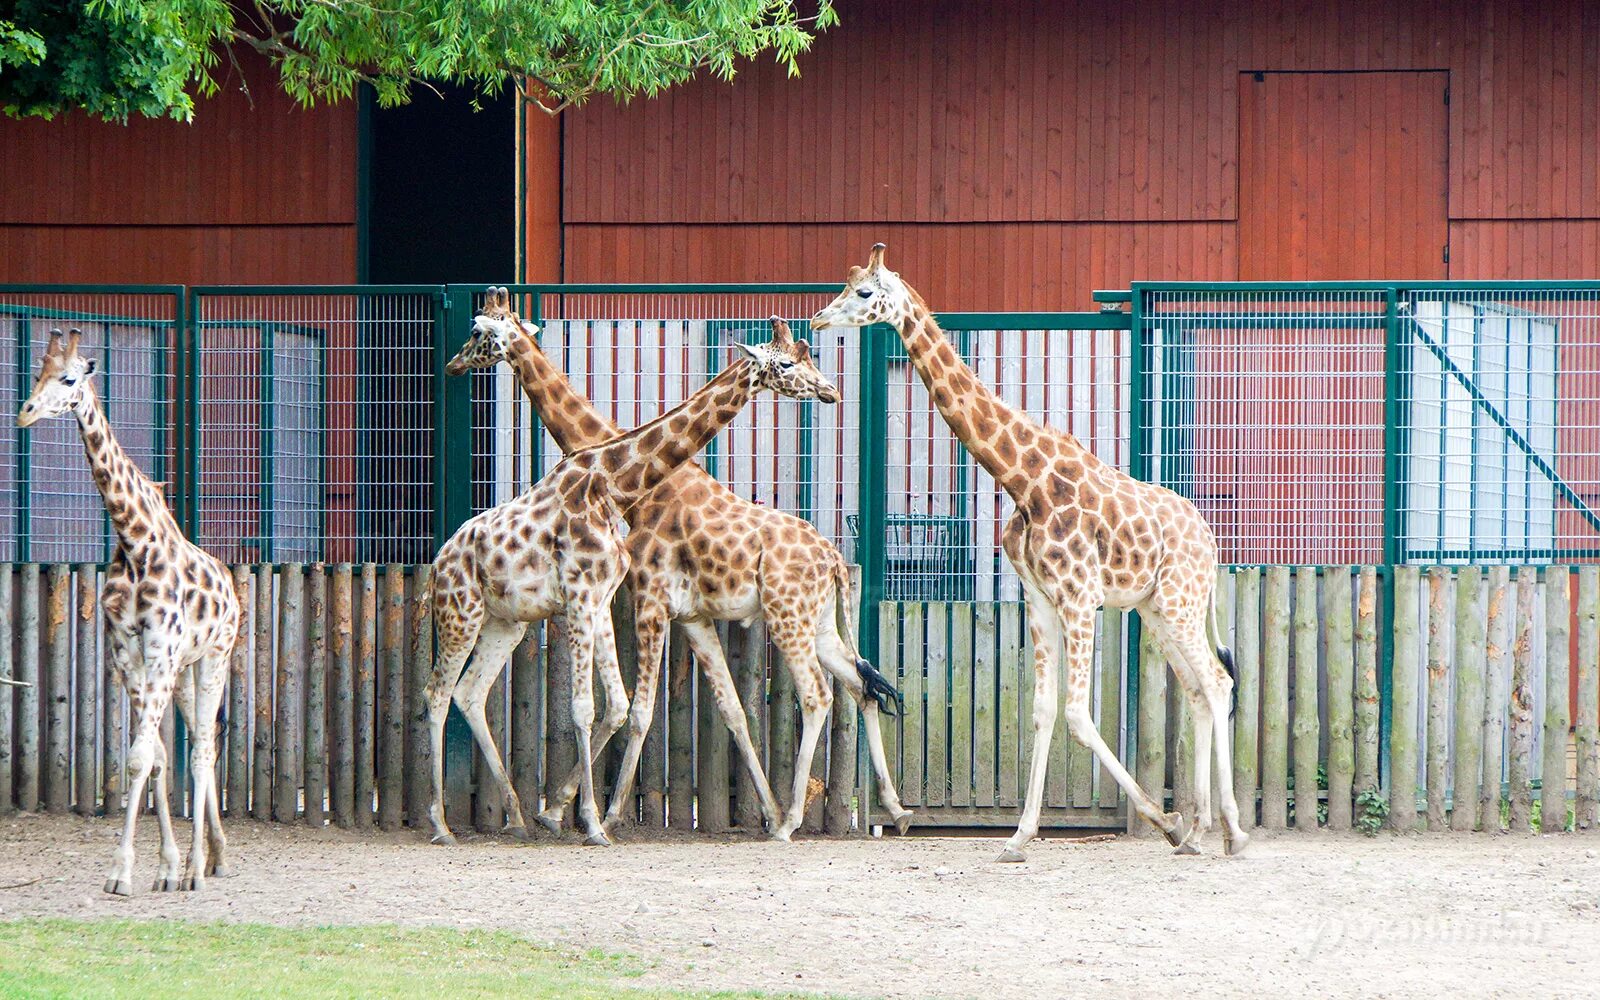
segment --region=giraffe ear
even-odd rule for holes
[[[883,266],[886,249],[886,244],[880,242],[873,245],[869,258],[868,271],[875,271],[879,269]]]
[[[752,361],[759,364],[764,360],[761,351],[756,347],[742,341],[736,341],[734,345],[739,349]]]
[[[86,360],[84,368],[84,377],[92,376],[97,370],[97,362],[93,357]]]

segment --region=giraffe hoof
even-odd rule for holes
[[[195,877],[191,876],[183,879],[180,885],[180,891],[200,891],[204,889],[205,885],[203,877]]]
[[[900,835],[906,835],[912,827],[913,813],[908,811],[895,818],[894,824],[897,830]]]
[[[443,846],[457,846],[457,841],[453,834],[446,832],[436,834],[431,838],[430,843],[434,845]]]
[[[183,887],[180,879],[172,877],[163,877],[156,880],[153,887],[153,891],[164,892],[169,892],[178,891]]]
[[[1247,834],[1241,833],[1236,837],[1225,838],[1224,842],[1226,855],[1231,857],[1240,855],[1244,852],[1249,843],[1250,839]]]
[[[536,815],[536,822],[549,832],[559,837],[562,832],[561,823],[559,818],[552,818],[542,813]]]
[[[127,897],[133,895],[131,886],[127,880],[121,879],[108,879],[104,886],[104,892],[115,895]]]
[[[1026,855],[1020,850],[1014,847],[1008,845],[1002,851],[996,859],[996,863],[1021,863],[1026,861]]]
[[[793,842],[791,832],[780,829],[772,831],[769,839],[774,842],[787,843]]]
[[[1183,842],[1182,825],[1182,813],[1168,813],[1163,816],[1164,823],[1169,825],[1158,825],[1170,846],[1177,847]]]
[[[585,846],[604,847],[608,847],[613,846],[612,841],[607,837],[603,831],[598,830],[587,836],[584,842]]]
[[[1186,841],[1179,844],[1173,851],[1174,855],[1185,856],[1196,856],[1201,854],[1200,848]]]
[[[531,839],[530,835],[525,825],[521,826],[509,827],[504,831],[516,840],[525,842]]]
[[[208,866],[207,876],[218,878],[226,878],[231,876],[231,872],[226,864],[216,863]]]

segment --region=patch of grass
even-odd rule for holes
[[[165,998],[263,997],[329,998],[370,997],[515,997],[519,1000],[597,1000],[621,996],[635,1000],[687,1000],[691,998],[753,998],[757,994],[685,992],[627,983],[645,970],[633,960],[596,952],[581,954],[556,950],[505,932],[383,926],[285,928],[266,925],[114,920],[27,920],[0,923],[0,997],[99,998],[159,996]]]

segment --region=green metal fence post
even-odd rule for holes
[[[433,532],[436,551],[472,515],[472,449],[471,376],[449,376],[444,367],[465,340],[472,314],[472,291],[464,286],[441,287],[434,297],[433,348]],[[471,794],[473,742],[470,727],[456,706],[452,706],[446,724],[444,762],[447,799]]]
[[[269,322],[261,325],[258,370],[259,387],[260,467],[258,529],[260,560],[271,564],[274,557],[274,508],[275,398],[273,342],[273,325]]]
[[[31,430],[19,427],[15,439],[16,481],[16,560],[20,563],[30,562],[31,555]],[[27,319],[20,318],[15,322],[16,350],[16,387],[18,400],[26,400],[31,389],[30,374],[32,370],[29,332],[30,325]]]
[[[530,404],[528,408],[530,427],[529,445],[530,451],[530,483],[539,481],[543,475],[543,458],[542,423],[537,409]],[[537,291],[529,293],[527,320],[542,330],[544,323],[542,316],[542,294]]]
[[[174,434],[178,455],[175,488],[181,512],[180,521],[190,539],[200,545],[201,479],[200,472],[201,408],[201,351],[198,302],[192,291],[181,289],[175,293],[175,336],[177,347],[177,356],[175,365],[177,412],[181,425]]]
[[[887,401],[886,396],[889,337],[895,336],[886,325],[877,324],[861,328],[859,345],[860,355],[859,449],[860,461],[856,558],[862,567],[861,602],[858,648],[870,657],[879,647],[880,603],[884,597],[885,574]]]
[[[1397,289],[1391,286],[1385,290],[1384,433],[1384,502],[1382,515],[1383,611],[1379,627],[1379,784],[1386,788],[1390,779],[1390,740],[1393,718],[1395,567],[1404,561],[1403,475],[1406,392],[1404,377],[1405,344],[1401,341]]]
[[[1135,283],[1131,288],[1129,349],[1130,365],[1128,417],[1130,446],[1129,463],[1130,476],[1140,481],[1150,481],[1151,467],[1148,443],[1149,425],[1146,409],[1149,396],[1146,380],[1148,368],[1144,339],[1143,320],[1145,291]],[[1136,613],[1127,616],[1128,640],[1126,660],[1124,723],[1126,732],[1125,760],[1136,760],[1142,621]]]

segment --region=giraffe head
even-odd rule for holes
[[[756,367],[755,382],[756,389],[768,389],[785,396],[800,399],[816,399],[829,404],[838,403],[841,397],[839,390],[817,368],[811,355],[811,347],[806,340],[794,340],[788,324],[776,315],[769,318],[774,336],[770,343],[757,345],[735,342]]]
[[[77,329],[71,329],[64,344],[60,329],[53,329],[40,365],[40,371],[32,392],[19,412],[17,423],[20,428],[27,428],[42,419],[54,417],[73,411],[87,398],[88,381],[96,369],[95,359],[80,355],[78,348],[82,333]]]
[[[851,266],[845,287],[834,300],[812,318],[811,325],[814,330],[836,327],[861,327],[882,322],[898,327],[909,316],[920,301],[914,291],[902,281],[899,275],[884,266],[886,244],[878,243],[872,248],[867,267]]]
[[[534,340],[541,329],[535,324],[522,320],[510,307],[509,289],[490,286],[482,310],[474,319],[473,328],[464,345],[446,365],[446,372],[451,375],[460,375],[472,369],[490,368],[507,357],[512,340],[519,332]]]

